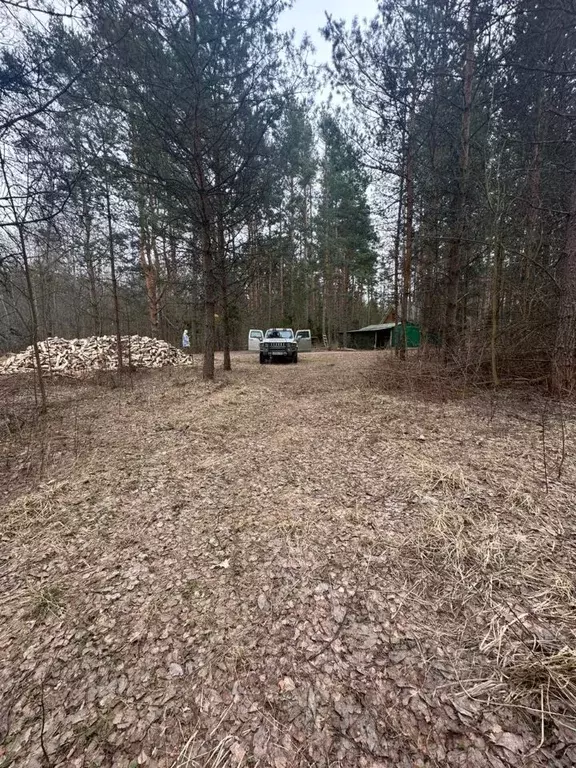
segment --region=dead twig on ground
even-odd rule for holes
[[[51,762],[46,747],[44,739],[46,718],[44,694],[44,680],[42,679],[40,683],[40,693],[41,715],[40,742],[42,751],[46,764],[46,768],[51,768]]]

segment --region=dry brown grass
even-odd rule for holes
[[[373,386],[395,393],[414,396],[421,400],[437,402],[445,402],[469,396],[474,390],[474,380],[466,376],[464,371],[445,367],[438,359],[437,355],[422,356],[417,350],[408,350],[407,360],[403,362],[395,354],[394,350],[387,350],[380,353],[380,361],[370,370],[370,380]]]
[[[8,475],[0,518],[0,646],[6,662],[0,669],[0,759],[31,768],[43,763],[42,741],[52,766],[143,765],[155,768],[354,766],[439,766],[565,768],[574,764],[575,689],[576,527],[574,516],[576,421],[566,408],[561,415],[538,398],[473,392],[421,398],[414,382],[405,390],[392,371],[379,378],[390,359],[368,353],[303,355],[301,366],[259,366],[254,356],[236,355],[234,372],[206,385],[195,371],[155,372],[113,389],[94,384],[54,387],[56,404],[47,419],[9,433],[1,448]]]
[[[500,450],[482,456],[489,469],[480,482],[477,473],[466,471],[458,463],[447,469],[422,462],[418,476],[411,475],[411,485],[422,489],[420,511],[401,545],[401,556],[424,597],[461,619],[457,647],[467,647],[472,653],[476,679],[473,686],[460,685],[471,698],[488,706],[507,706],[539,718],[546,735],[553,729],[576,729],[576,626],[573,621],[576,604],[573,576],[576,559],[576,525],[571,513],[574,476],[573,465],[564,479],[546,487],[541,464],[540,475],[517,462],[517,475],[496,476],[503,455]],[[568,426],[573,441],[574,424]]]
[[[198,732],[194,732],[188,739],[170,768],[240,768],[244,763],[244,751],[239,745],[238,741],[233,736],[227,736],[218,741],[214,746],[208,746]]]
[[[374,368],[373,377],[377,386],[383,386],[389,391],[413,395],[419,399],[442,402],[470,397],[494,388],[490,358],[486,359],[485,350],[467,350],[453,363],[447,366],[442,361],[440,349],[433,347],[426,347],[419,350],[408,350],[407,359],[403,363],[391,349],[381,353],[381,363]],[[517,393],[548,394],[550,362],[543,353],[532,355],[506,358],[498,361],[498,389],[512,389]]]
[[[430,407],[423,411],[421,403],[445,404],[436,410],[439,417],[451,416],[435,434],[442,447],[428,450],[420,462],[412,461],[404,478],[416,490],[417,512],[399,548],[400,559],[407,564],[413,599],[457,620],[435,622],[439,637],[452,632],[457,639],[452,660],[455,668],[461,667],[462,648],[470,654],[470,682],[458,677],[457,685],[465,697],[485,707],[502,707],[525,716],[539,726],[540,737],[534,753],[555,734],[569,746],[576,726],[576,643],[574,571],[576,564],[576,528],[572,513],[576,476],[574,469],[575,422],[573,408],[541,398],[534,390],[483,392],[463,375],[455,375],[435,362],[414,356],[405,364],[384,355],[372,370],[372,383],[382,391],[398,393],[403,414],[411,408],[430,419]],[[567,745],[557,751],[564,756]],[[459,413],[460,424],[453,423]]]

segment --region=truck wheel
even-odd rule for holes
[[[264,355],[261,353],[260,352],[259,359],[260,364],[265,364],[266,360]]]
[[[299,363],[298,362],[298,353],[294,353],[292,362],[295,364]]]

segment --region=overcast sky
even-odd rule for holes
[[[331,46],[322,37],[318,30],[325,24],[325,16],[326,10],[337,19],[343,18],[350,22],[354,16],[371,18],[376,15],[377,7],[377,0],[295,0],[292,8],[284,12],[280,18],[279,26],[283,30],[295,29],[297,42],[301,40],[306,32],[317,50],[316,58],[320,64],[330,61],[331,55]]]
[[[354,17],[371,19],[377,15],[377,0],[294,0],[293,7],[282,14],[279,20],[279,28],[283,31],[294,29],[296,33],[296,42],[300,42],[307,33],[316,50],[315,59],[320,64],[329,63],[331,59],[331,45],[325,41],[318,30],[325,25],[326,11],[336,19],[345,19],[349,24]],[[325,100],[329,93],[329,88],[321,88],[316,95],[321,100]],[[386,243],[390,240],[384,231],[382,240]],[[335,103],[340,102],[339,98],[335,96]]]

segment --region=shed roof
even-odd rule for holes
[[[395,327],[396,323],[386,323],[380,324],[369,325],[359,329],[348,331],[350,333],[375,332],[383,330],[387,330],[391,329]]]

